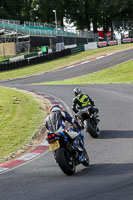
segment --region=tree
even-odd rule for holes
[[[85,29],[86,28],[90,30],[90,14],[89,12],[90,8],[90,4],[88,0],[72,0],[74,1],[68,0],[68,6],[66,7],[67,11],[66,17],[71,20],[69,21],[72,22],[77,26],[77,28],[81,29]]]
[[[61,25],[62,28],[64,25],[64,18],[66,15],[66,10],[68,2],[67,0],[53,0],[52,9],[55,10],[56,10],[58,24]]]
[[[25,21],[34,21],[35,20],[34,15],[34,6],[37,6],[35,5],[34,4],[34,0],[24,0],[23,2],[24,6],[23,4],[23,9],[21,15],[22,13],[22,20]]]
[[[56,10],[58,24],[62,26],[64,26],[63,22],[63,18],[65,17],[66,12],[66,8],[67,0],[51,0],[53,1],[45,0],[35,0],[34,3],[34,4],[36,7],[36,9],[34,11],[34,16],[36,16],[37,20],[43,22],[45,22],[53,24],[55,23],[55,13],[54,15],[53,10]]]
[[[6,1],[2,0],[0,2],[0,18],[4,19],[8,19],[10,17],[6,9],[5,8],[5,2]]]
[[[87,28],[89,31],[92,26],[94,33],[97,33],[97,29],[102,26],[105,34],[109,29],[113,30],[112,26],[112,22],[115,21],[129,20],[133,20],[133,0],[16,0],[0,0],[0,18],[19,20],[22,22],[25,21],[29,21],[46,22],[50,24],[55,24],[55,15],[52,10],[56,10],[58,25],[64,26],[63,21],[64,17],[69,21],[74,24],[77,28],[82,30]]]
[[[7,0],[1,0],[0,5],[0,12],[1,10],[0,15],[0,17],[4,19],[13,19],[20,20],[21,18],[21,12],[23,8],[23,0],[16,0],[18,1],[14,0],[11,1]]]

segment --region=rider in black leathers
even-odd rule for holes
[[[86,107],[90,107],[89,108],[90,113],[95,113],[96,111],[96,115],[98,113],[98,109],[96,108],[94,108],[94,102],[87,94],[83,94],[80,88],[76,88],[73,90],[75,97],[73,100],[73,104],[72,109],[75,113],[78,113],[78,110],[82,109]]]

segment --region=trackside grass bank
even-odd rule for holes
[[[133,43],[129,43],[131,44],[123,44],[110,47],[101,48],[93,50],[91,50],[75,54],[59,59],[41,64],[30,66],[19,69],[12,70],[3,72],[0,72],[0,81],[5,80],[13,79],[18,78],[26,77],[43,73],[67,66],[83,61],[100,56],[113,52],[116,52],[125,50],[133,48]]]
[[[99,84],[116,83],[133,83],[133,60],[130,61],[113,67],[93,73],[86,75],[81,76],[74,78],[69,79],[62,81],[58,81],[48,82],[40,83],[39,85],[45,84],[50,85],[63,85],[80,84]]]
[[[10,155],[11,157],[16,154],[18,150],[23,149],[26,144],[30,142],[36,137],[45,117],[44,107],[46,103],[47,102],[43,103],[36,99],[36,98],[38,98],[31,94],[30,95],[25,92],[20,91],[3,87],[0,87],[0,140],[0,163],[1,163],[6,159],[8,159]]]

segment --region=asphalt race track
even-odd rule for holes
[[[79,65],[75,67],[71,68],[65,68],[61,70],[56,70],[52,72],[48,72],[44,74],[36,76],[34,76],[26,78],[9,81],[9,83],[18,84],[27,84],[44,82],[49,81],[63,80],[69,78],[71,78],[82,75],[87,74],[101,70],[124,62],[133,58],[133,49],[131,49],[126,51],[125,51],[114,54],[101,59],[95,60],[92,62],[84,64],[81,66]]]
[[[90,158],[90,166],[87,168],[81,165],[78,166],[74,176],[66,176],[60,169],[55,161],[52,152],[45,153],[33,160],[25,164],[4,173],[0,175],[0,200],[66,200],[70,199],[75,200],[133,200],[133,120],[133,84],[108,84],[106,85],[78,85],[84,92],[89,94],[95,101],[95,103],[99,109],[101,134],[98,139],[92,139],[89,135],[85,135],[85,145]],[[57,71],[55,72],[43,74],[39,80],[39,76],[35,77],[1,83],[1,86],[15,87],[27,90],[31,90],[37,92],[45,93],[53,95],[63,101],[71,108],[73,96],[73,90],[76,86],[44,86],[28,85],[28,83],[40,81],[47,81],[48,75],[50,80],[57,80]],[[93,66],[97,66],[96,71],[106,66],[109,67],[122,61],[123,62],[129,59],[133,58],[133,50],[130,51],[118,53],[114,55],[94,61],[84,65],[82,69],[86,70],[87,74],[91,72]],[[80,66],[67,70],[58,70],[58,73],[62,75],[61,79],[65,79],[70,72],[71,75],[73,69],[73,75],[78,76],[80,72]]]

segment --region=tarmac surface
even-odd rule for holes
[[[76,172],[74,176],[66,176],[60,169],[55,161],[53,154],[49,151],[42,154],[35,159],[32,160],[0,175],[0,200],[48,200],[66,200],[70,199],[77,200],[114,200],[118,199],[125,200],[133,200],[133,192],[132,188],[133,182],[133,91],[133,84],[106,84],[104,85],[76,85],[76,87],[80,87],[84,93],[89,94],[92,99],[94,99],[96,105],[99,109],[101,135],[97,139],[93,139],[90,135],[85,134],[85,145],[90,158],[90,166],[86,168],[80,164],[76,169]],[[73,93],[74,85],[57,86],[29,85],[27,83],[33,83],[51,80],[65,79],[67,77],[76,76],[87,73],[91,73],[94,66],[96,72],[100,69],[109,67],[127,60],[133,58],[133,50],[128,51],[115,54],[89,63],[64,70],[60,70],[45,74],[29,78],[5,82],[0,84],[2,86],[14,87],[26,90],[52,95],[63,103],[70,109],[72,105]]]

